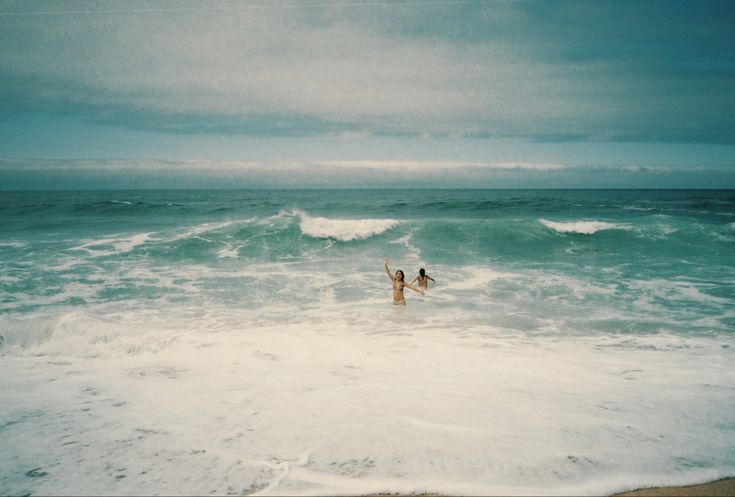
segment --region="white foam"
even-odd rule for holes
[[[115,255],[131,251],[137,247],[151,240],[152,233],[139,233],[128,236],[115,236],[89,241],[78,246],[70,248],[70,250],[83,250],[88,252],[91,257],[97,257]],[[112,245],[112,249],[106,248]]]
[[[195,237],[197,237],[202,234],[242,223],[246,223],[252,221],[249,219],[244,220],[227,221],[215,223],[204,223],[196,226],[183,232],[170,237],[165,237],[161,238],[161,241],[172,241]]]
[[[9,298],[0,303],[0,308],[8,310],[20,307],[33,306],[46,306],[60,304],[68,301],[72,299],[85,300],[94,296],[98,289],[93,285],[72,281],[66,282],[63,286],[53,287],[47,287],[46,293],[25,293],[15,292],[8,294]]]
[[[664,223],[659,223],[657,224],[645,229],[638,229],[642,234],[652,240],[665,240],[675,233],[679,232],[679,229]]]
[[[86,264],[88,262],[82,258],[67,258],[67,261],[54,265],[50,265],[46,267],[50,270],[63,272],[61,271],[67,271],[78,266]]]
[[[622,208],[626,210],[641,211],[645,212],[657,210],[657,208],[651,207],[630,206],[623,206]]]
[[[223,259],[232,258],[237,258],[239,254],[238,249],[228,245],[220,249],[217,253],[219,258]]]
[[[316,238],[329,238],[341,241],[350,241],[358,239],[365,239],[382,233],[398,225],[399,221],[392,219],[339,219],[320,217],[314,217],[302,212],[296,211],[300,218],[300,228],[302,233],[308,236]]]
[[[10,351],[16,354],[48,355],[59,357],[118,357],[142,351],[151,352],[159,349],[169,343],[172,338],[171,330],[164,334],[153,328],[159,320],[153,319],[147,324],[141,319],[130,319],[134,314],[123,313],[126,319],[122,319],[79,310],[66,310],[58,314],[42,315],[37,317],[20,319],[3,316],[0,320],[0,333],[4,338],[5,351]],[[161,330],[167,329],[162,325]]]
[[[486,289],[489,283],[496,280],[506,278],[512,278],[517,275],[511,273],[501,272],[485,266],[467,266],[459,270],[454,269],[451,273],[451,277],[446,281],[442,281],[436,288],[442,292],[450,290],[479,290]]]
[[[612,223],[601,221],[582,221],[560,222],[554,222],[544,219],[539,219],[539,222],[545,226],[559,233],[573,233],[590,235],[600,231],[616,229],[621,230],[627,230],[631,229],[630,225],[624,224]]]
[[[730,300],[705,293],[701,290],[715,286],[705,282],[698,282],[671,280],[657,278],[646,280],[637,280],[630,282],[629,287],[634,290],[642,291],[646,294],[661,300],[670,301],[688,301],[700,304],[729,304]]]
[[[254,323],[248,313],[210,309],[189,309],[163,314],[95,316],[74,312],[56,321],[54,334],[91,352],[112,346],[120,352],[106,357],[6,355],[0,363],[0,390],[9,408],[0,413],[3,446],[0,461],[7,470],[4,485],[7,493],[68,494],[188,494],[259,493],[265,495],[356,495],[385,492],[489,495],[604,494],[649,484],[688,483],[724,476],[735,467],[729,444],[721,443],[734,419],[735,349],[732,337],[690,338],[665,335],[637,338],[614,336],[546,340],[504,333],[485,325],[481,340],[458,335],[449,328],[426,328],[416,325],[409,306],[403,319],[391,311],[382,316],[383,327],[415,334],[361,333],[361,320],[349,325],[349,312],[306,322]],[[126,354],[124,345],[140,341],[142,330],[157,337]],[[63,342],[51,337],[35,350],[48,354]],[[47,476],[30,479],[25,473],[34,468]]]
[[[422,254],[420,249],[411,243],[414,234],[416,230],[414,229],[399,238],[390,242],[390,243],[403,245],[408,250],[409,254],[412,259],[417,260],[421,259]]]
[[[133,234],[128,236],[116,235],[100,239],[87,241],[80,245],[71,248],[68,250],[84,250],[92,257],[115,255],[131,251],[137,247],[146,243],[166,243],[191,238],[197,238],[204,234],[232,226],[254,222],[256,218],[226,221],[214,223],[202,223],[175,234],[167,234],[150,232]],[[59,269],[66,269],[62,264]]]

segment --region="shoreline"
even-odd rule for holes
[[[700,484],[681,486],[647,487],[614,494],[612,497],[654,497],[671,496],[690,497],[711,496],[716,497],[735,496],[735,477],[726,477],[720,479]]]
[[[645,487],[613,494],[609,497],[719,497],[730,497],[735,496],[735,475],[699,484],[677,486]],[[445,496],[443,494],[428,492],[405,494],[398,492],[394,493],[386,493],[366,494],[362,497],[398,497],[407,495],[421,497],[436,497]]]

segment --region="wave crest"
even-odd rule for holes
[[[315,238],[329,238],[341,241],[350,241],[358,239],[365,239],[382,233],[398,225],[399,221],[392,219],[336,219],[321,217],[314,217],[302,212],[295,213],[300,217],[300,229],[303,234]]]
[[[539,219],[539,222],[543,225],[559,233],[573,233],[590,235],[600,231],[617,229],[622,230],[626,230],[630,229],[630,226],[623,224],[612,223],[601,221],[583,221],[561,222],[554,222],[543,219]]]

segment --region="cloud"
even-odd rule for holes
[[[731,9],[719,2],[444,2],[352,3],[248,3],[222,2],[206,8],[187,1],[130,3],[80,1],[44,4],[43,15],[0,15],[0,34],[5,48],[0,53],[0,109],[6,112],[40,111],[81,115],[100,123],[174,133],[294,136],[333,135],[351,139],[375,135],[426,136],[512,137],[544,141],[680,141],[735,143],[735,67]],[[4,14],[28,12],[28,3],[3,4]]]

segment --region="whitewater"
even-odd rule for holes
[[[735,474],[735,191],[505,190],[266,190],[254,191],[0,192],[0,494],[110,495],[155,494],[357,495],[384,492],[483,495],[600,495],[643,486],[697,483]],[[386,257],[411,280],[422,266],[436,281],[424,297],[408,291],[406,308],[391,306],[391,287],[382,267]]]

